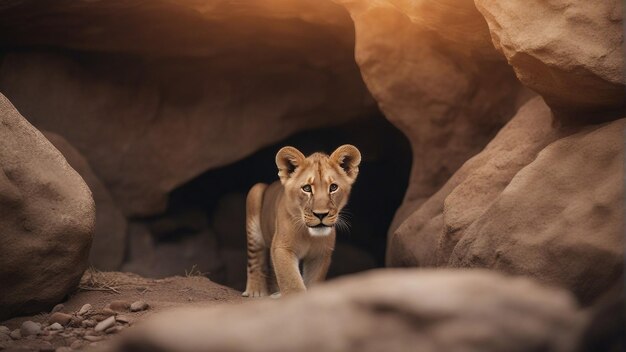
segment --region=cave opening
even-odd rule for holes
[[[363,157],[358,178],[352,190],[350,200],[345,209],[350,223],[350,232],[338,230],[337,242],[328,278],[335,277],[384,266],[387,232],[395,212],[402,201],[407,185],[411,162],[411,148],[404,135],[379,113],[335,126],[300,132],[272,145],[266,146],[255,153],[235,163],[203,173],[171,192],[167,210],[161,215],[148,218],[133,219],[129,233],[129,249],[124,270],[152,277],[165,277],[171,275],[204,275],[214,281],[239,290],[245,289],[246,267],[245,200],[249,188],[259,182],[271,183],[278,180],[274,159],[276,153],[282,146],[289,145],[296,147],[306,155],[319,151],[330,153],[339,145],[349,143],[359,147]],[[158,259],[148,262],[141,248],[149,240]]]

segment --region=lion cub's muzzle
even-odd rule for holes
[[[314,217],[305,222],[307,226],[309,234],[312,236],[326,236],[330,234],[335,222],[331,220],[329,216],[329,212],[313,212]]]

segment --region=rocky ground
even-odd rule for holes
[[[177,276],[164,279],[147,279],[130,273],[90,271],[85,272],[78,290],[62,303],[54,307],[51,312],[45,312],[35,315],[18,317],[0,323],[0,349],[7,351],[68,351],[90,347],[106,347],[108,339],[154,314],[170,308],[182,306],[191,307],[204,307],[222,303],[242,302],[239,292],[214,283],[202,276],[194,276],[193,273],[186,277]]]

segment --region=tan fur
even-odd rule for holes
[[[340,212],[347,203],[351,188],[358,174],[361,155],[356,147],[349,145],[343,145],[330,155],[315,153],[306,158],[294,147],[284,147],[276,154],[276,159],[280,180],[270,185],[258,184],[252,187],[247,196],[247,218],[246,222],[248,253],[247,287],[242,296],[251,297],[262,297],[274,291],[276,282],[282,295],[306,291],[307,287],[317,282],[324,280],[330,264],[331,256],[335,244],[336,226],[341,224]],[[303,271],[301,276],[299,262],[302,262]],[[337,190],[332,190],[331,184],[337,185]],[[310,186],[310,192],[305,191],[305,186]]]

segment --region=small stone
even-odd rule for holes
[[[60,323],[56,322],[52,324],[47,328],[50,330],[63,330],[63,326]]]
[[[116,321],[122,323],[126,324],[130,324],[132,320],[131,319],[130,317],[123,315],[120,315],[116,316]]]
[[[129,307],[130,307],[130,303],[126,301],[122,300],[114,300],[109,304],[109,308],[115,311],[128,311]]]
[[[131,312],[136,312],[145,310],[149,308],[149,306],[147,302],[143,301],[137,301],[133,303],[132,303],[130,307]]]
[[[96,325],[94,330],[97,332],[101,332],[107,329],[115,324],[115,317],[113,316],[110,317],[102,321]]]
[[[72,318],[73,317],[69,314],[59,312],[55,312],[57,313],[53,313],[48,319],[48,322],[51,324],[58,323],[62,325],[63,326],[65,326],[69,324]]]
[[[92,320],[88,319],[90,320],[86,320],[82,321],[81,326],[89,328],[89,327],[93,327],[97,324],[96,321]]]
[[[83,317],[76,316],[72,316],[72,318],[69,324],[69,326],[73,327],[77,327],[81,325],[81,324],[84,319]]]
[[[59,312],[64,309],[64,305],[62,304],[58,304],[56,305],[55,305],[51,311],[51,313],[54,313]]]
[[[31,341],[36,339],[37,337],[37,335],[28,335],[30,336],[26,336],[27,341],[28,340],[32,340]]]
[[[10,334],[11,331],[8,327],[0,325],[0,333]]]
[[[103,308],[100,313],[103,315],[107,316],[116,315],[117,313],[117,312],[110,308]]]
[[[124,329],[123,328],[122,326],[114,326],[105,330],[105,333],[109,334],[113,334],[118,332]]]
[[[21,324],[20,331],[22,336],[30,336],[37,335],[41,333],[41,325],[32,321],[26,321]]]
[[[22,338],[22,337],[21,333],[19,329],[15,329],[10,333],[10,337],[15,340],[18,340]]]
[[[91,345],[89,346],[93,347],[97,347],[101,344],[98,342],[93,342],[89,344]]]
[[[11,339],[10,335],[3,332],[0,332],[0,342],[6,341],[10,341]]]
[[[93,309],[92,305],[88,303],[86,304],[84,304],[78,312],[77,314],[81,316],[87,313]]]
[[[59,334],[61,336],[65,338],[68,338],[73,336],[74,335],[70,332],[63,332]]]
[[[73,342],[72,342],[70,346],[70,348],[75,350],[76,349],[80,349],[82,347],[83,343],[81,341],[77,340]]]
[[[96,342],[101,340],[104,338],[101,336],[87,335],[83,337],[86,340],[92,342]]]
[[[54,351],[57,352],[72,352],[72,348],[65,346],[61,346],[63,347],[59,347]]]

